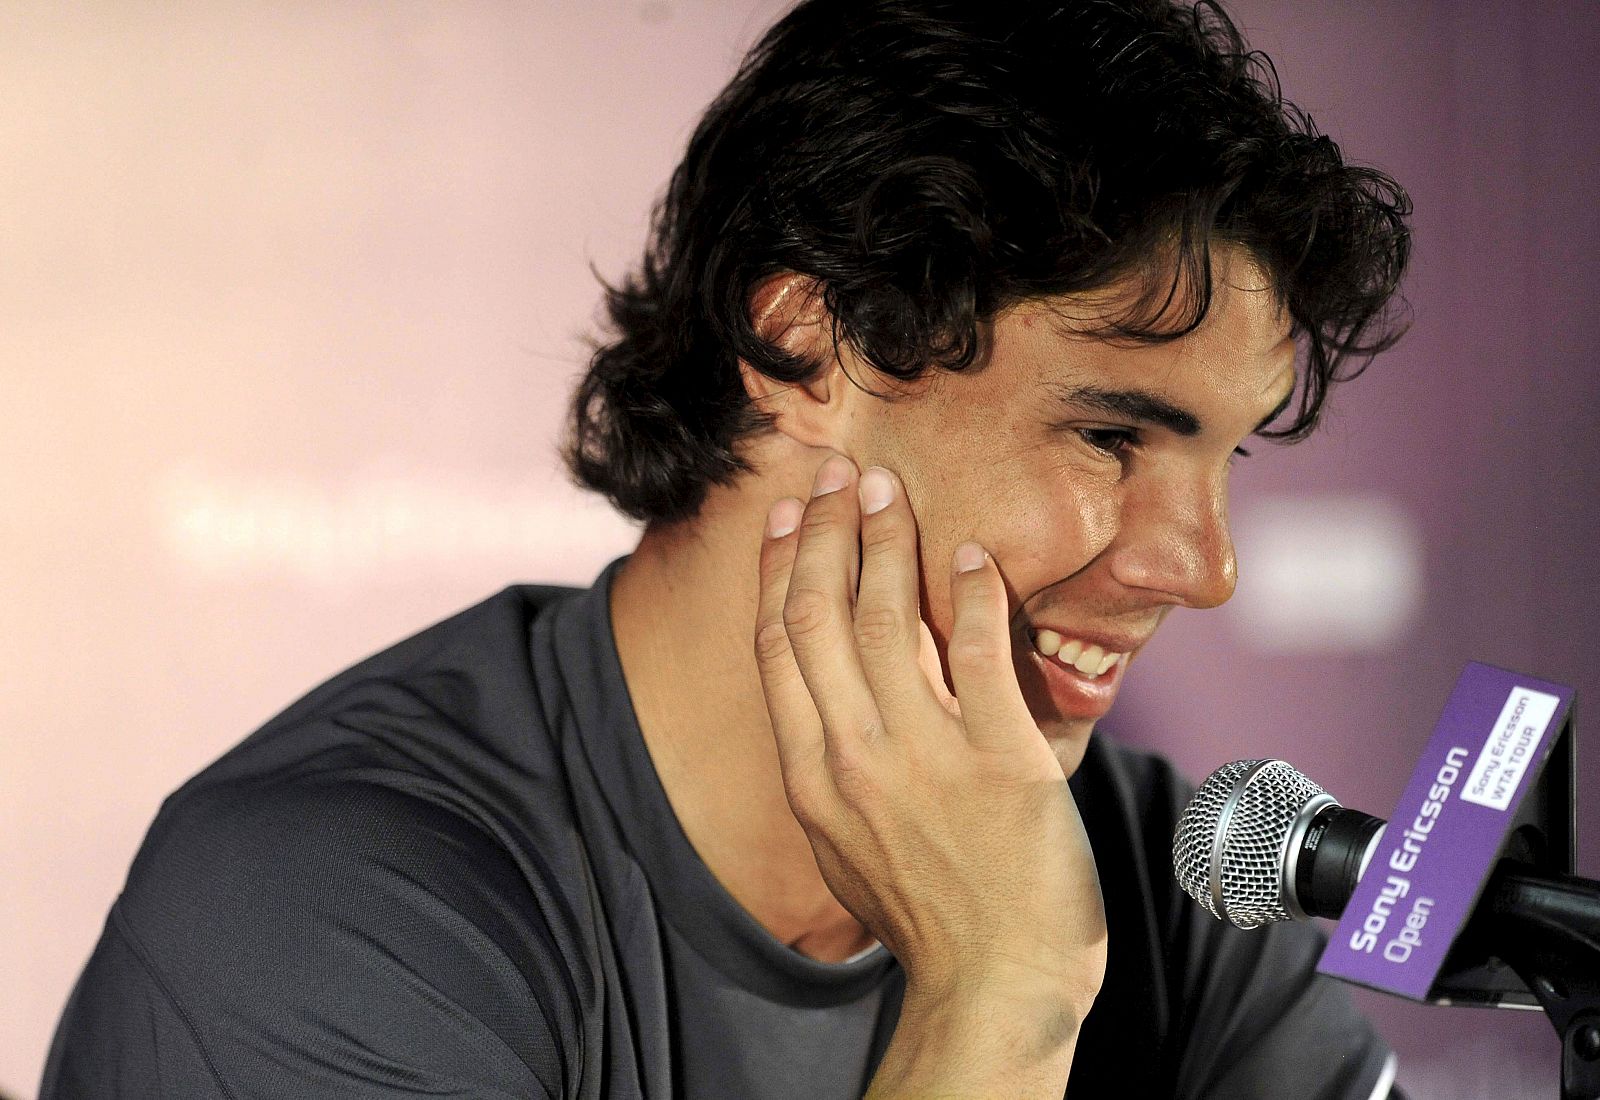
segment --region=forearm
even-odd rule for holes
[[[866,1100],[912,1097],[922,1100],[938,1097],[1037,1097],[1058,1100],[1064,1093],[1084,1012],[1062,1000],[996,990],[992,992],[971,991],[921,996],[909,988],[893,1038],[866,1094]]]

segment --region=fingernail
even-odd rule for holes
[[[983,565],[988,556],[985,550],[978,544],[974,542],[966,542],[957,547],[954,556],[955,569],[960,574],[978,569]]]
[[[769,511],[766,527],[767,538],[781,538],[794,531],[798,524],[802,509],[799,501],[792,498],[783,498],[776,502]]]
[[[873,514],[882,510],[893,500],[894,492],[893,480],[888,471],[880,467],[872,466],[863,472],[858,486],[861,506],[865,514]]]
[[[851,467],[849,461],[841,456],[835,455],[827,459],[818,470],[813,487],[812,497],[819,497],[836,491],[844,487],[847,482]]]

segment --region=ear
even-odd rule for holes
[[[753,327],[759,338],[803,360],[819,364],[816,373],[807,381],[790,383],[771,378],[741,359],[738,365],[746,393],[757,407],[773,415],[776,430],[807,446],[837,449],[841,443],[849,385],[833,341],[832,318],[823,301],[820,285],[815,279],[792,272],[780,272],[760,281],[751,292],[748,306]]]

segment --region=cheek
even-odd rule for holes
[[[946,464],[932,461],[921,464],[907,462],[901,469],[901,477],[917,522],[921,573],[919,585],[923,615],[943,653],[953,626],[951,587],[954,549],[965,540],[977,540],[1009,572],[1007,561],[1016,546],[1026,546],[1027,540],[1006,527],[1006,519],[1023,513],[1019,502],[990,481],[983,471],[954,469]]]
[[[909,467],[903,479],[919,526],[923,610],[942,650],[953,624],[950,594],[951,559],[956,545],[971,538],[983,544],[995,558],[1006,580],[1012,614],[1042,590],[1070,578],[1094,561],[1112,540],[1118,527],[1119,503],[1114,487],[1075,471],[1023,471],[999,464],[963,471]]]
[[[991,410],[991,415],[961,417],[958,429],[933,406],[910,403],[874,407],[878,415],[862,436],[858,460],[884,464],[899,474],[917,519],[921,554],[921,591],[925,616],[942,647],[953,621],[950,606],[951,559],[956,545],[973,538],[989,549],[1007,579],[1013,610],[1040,590],[1068,578],[1095,559],[1116,535],[1120,503],[1115,474],[1099,466],[1083,468],[1036,436],[1038,427],[1008,418],[1004,409]]]
[[[1068,470],[1029,482],[1015,482],[995,498],[996,505],[988,526],[989,545],[1014,588],[1014,594],[1024,602],[1041,589],[1071,577],[1093,562],[1112,541],[1119,526],[1120,499],[1114,485],[1107,485],[1103,479]]]

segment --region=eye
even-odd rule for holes
[[[1251,452],[1242,446],[1235,447],[1232,455],[1239,457],[1250,457]]]
[[[1121,456],[1130,448],[1138,445],[1139,437],[1136,430],[1125,428],[1079,428],[1077,433],[1090,447],[1105,454],[1113,456]]]

